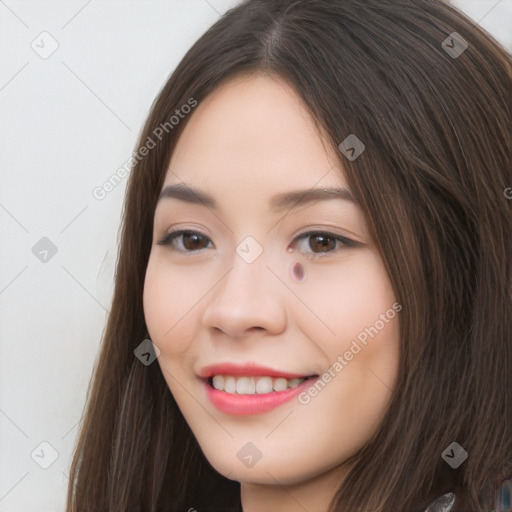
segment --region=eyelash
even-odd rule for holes
[[[347,248],[357,247],[363,245],[361,242],[357,242],[341,235],[326,231],[314,230],[316,231],[309,231],[298,235],[292,240],[291,245],[295,247],[299,242],[314,235],[319,236],[323,236],[334,239]],[[177,249],[172,246],[172,242],[177,238],[183,234],[196,235],[209,239],[207,236],[200,232],[186,229],[179,229],[168,232],[164,237],[164,238],[157,242],[158,245],[169,246],[172,250],[183,253],[195,253],[207,248],[200,249],[196,251],[190,250]],[[332,253],[336,253],[341,249],[339,248],[327,252],[311,253],[305,253],[305,256],[309,259],[313,259],[322,258]]]

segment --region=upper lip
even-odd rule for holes
[[[277,369],[252,363],[239,364],[229,363],[219,363],[206,366],[201,368],[198,373],[198,376],[202,378],[208,378],[217,375],[244,376],[268,376],[278,378],[280,377],[288,379],[310,377],[314,374],[303,373],[301,374]]]

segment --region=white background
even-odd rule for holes
[[[191,44],[229,8],[237,4],[238,0],[99,1],[95,0],[38,1],[0,0],[0,237],[0,342],[0,512],[34,512],[63,511],[70,460],[87,389],[110,305],[121,211],[126,179],[101,201],[91,195],[94,188],[102,185],[131,155],[139,132],[154,98]],[[453,1],[512,51],[512,0]],[[31,249],[45,236],[58,248],[56,254],[43,263]],[[39,35],[46,30],[58,44],[57,50],[44,60],[31,48],[51,49],[52,40]],[[51,462],[54,449],[59,457],[45,470],[39,465]]]

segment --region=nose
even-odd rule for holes
[[[203,313],[202,321],[204,327],[221,331],[233,338],[240,338],[252,331],[260,330],[276,335],[284,331],[286,323],[285,293],[290,293],[283,284],[267,266],[267,259],[264,253],[252,263],[248,263],[236,253],[232,261],[232,267],[208,295],[209,301]]]

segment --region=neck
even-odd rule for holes
[[[275,483],[271,484],[241,483],[241,497],[243,512],[273,512],[277,510],[284,512],[328,512],[330,504],[338,489],[348,473],[348,469],[344,467],[336,467],[323,474],[302,482],[294,484],[280,484],[277,478],[272,478]]]

